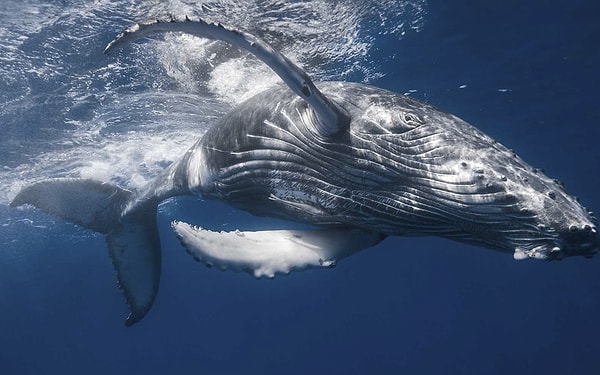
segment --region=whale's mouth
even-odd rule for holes
[[[572,225],[559,236],[550,242],[541,244],[528,249],[516,247],[513,255],[516,260],[532,259],[551,260],[560,260],[566,257],[577,256],[583,256],[587,258],[592,258],[600,249],[600,239],[596,227],[588,224],[580,226]]]
[[[569,256],[583,256],[587,258],[593,257],[598,251],[599,243],[582,243],[576,250],[570,249],[565,249],[558,246],[549,247],[545,245],[537,246],[530,250],[525,250],[520,248],[516,248],[513,255],[515,260],[535,259],[546,260],[560,260]]]
[[[568,256],[576,256],[574,255],[584,256],[590,258],[600,250],[600,238],[597,229],[595,225],[586,224],[581,226],[571,225],[567,231],[560,236],[563,239],[564,251]]]

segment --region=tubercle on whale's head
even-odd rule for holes
[[[368,104],[353,113],[353,146],[358,150],[370,149],[360,155],[372,157],[381,168],[371,170],[370,180],[384,181],[387,191],[379,196],[364,190],[369,202],[386,202],[386,210],[396,216],[395,228],[390,223],[386,229],[388,234],[413,235],[438,235],[459,241],[513,253],[515,259],[533,259],[556,260],[572,256],[592,257],[600,247],[596,218],[576,198],[566,192],[561,184],[532,167],[510,150],[458,117],[407,97],[373,95]],[[390,220],[386,216],[383,223],[388,224]]]
[[[515,242],[513,257],[518,260],[525,259],[557,260],[573,256],[582,256],[590,258],[599,250],[600,242],[597,226],[597,222],[592,212],[581,205],[578,199],[567,192],[559,181],[550,178],[541,171],[530,167],[517,157],[513,156],[513,164],[508,160],[504,166],[498,167],[507,176],[503,176],[505,187],[515,199],[518,208],[519,214],[513,211],[515,218],[522,228],[534,226],[535,232],[517,230],[506,235]]]
[[[589,224],[585,224],[581,226],[572,225],[569,229],[570,230],[562,235],[563,241],[563,253],[567,256],[581,255],[590,258],[596,254],[600,249],[600,240],[596,226],[593,226]]]
[[[489,218],[489,226],[498,233],[499,247],[515,249],[513,255],[515,259],[559,260],[566,257],[577,256],[592,257],[598,250],[600,243],[596,220],[592,213],[580,204],[576,198],[568,193],[558,181],[550,178],[538,169],[532,168],[512,152],[498,144],[489,147],[488,152],[478,152],[479,159],[473,156],[472,160],[477,160],[484,173],[477,177],[485,182],[485,187],[494,191],[487,204],[493,207],[500,207],[500,210]],[[473,209],[480,210],[475,205]]]
[[[548,184],[549,178],[544,175],[539,175],[537,181],[532,181],[532,177],[525,178],[526,182],[520,181],[512,186],[506,180],[508,193],[514,204],[504,207],[493,216],[489,217],[489,226],[498,243],[491,243],[492,247],[496,247],[502,250],[513,251],[513,256],[515,260],[534,259],[551,261],[576,256],[592,257],[598,252],[600,245],[600,238],[595,217],[573,197],[561,188],[548,192]],[[502,178],[510,178],[515,176],[510,175]]]
[[[548,239],[543,241],[532,240],[528,246],[516,247],[514,253],[514,258],[518,260],[529,259],[558,260],[572,256],[583,256],[591,259],[600,249],[600,238],[597,227],[597,223],[592,213],[581,206],[575,206],[570,210],[558,211],[559,207],[565,208],[564,202],[560,202],[555,206],[550,208],[539,217],[537,227],[540,233],[546,233]]]

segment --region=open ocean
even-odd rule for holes
[[[156,302],[147,317],[129,329],[123,325],[127,310],[102,236],[29,208],[10,209],[8,204],[22,186],[50,177],[86,177],[139,188],[177,158],[221,116],[242,100],[278,82],[278,78],[256,59],[223,44],[175,34],[140,41],[110,56],[102,55],[106,44],[135,21],[173,13],[206,17],[259,35],[305,68],[316,79],[364,82],[416,97],[461,117],[514,150],[529,163],[559,180],[589,208],[600,213],[600,3],[595,0],[516,1],[416,0],[204,1],[64,0],[2,0],[0,12],[0,374],[579,374],[600,374],[600,259],[569,258],[559,262],[515,261],[511,255],[435,238],[389,238],[375,247],[344,260],[333,269],[308,271],[260,281],[245,274],[209,269],[197,263],[180,246],[168,223],[175,218],[216,228],[270,226],[226,206],[190,198],[168,200],[159,207],[158,219],[163,248],[162,280]]]

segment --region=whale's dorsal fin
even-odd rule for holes
[[[225,27],[218,23],[210,23],[198,18],[172,16],[164,20],[155,19],[138,23],[130,27],[117,36],[118,37],[108,44],[103,52],[108,53],[134,40],[153,34],[167,32],[181,32],[205,38],[224,41],[240,48],[247,50],[266,64],[298,95],[306,101],[315,113],[316,117],[313,126],[316,133],[326,139],[338,133],[349,125],[349,117],[345,110],[323,95],[314,84],[308,74],[298,67],[282,54],[260,39],[250,34]]]

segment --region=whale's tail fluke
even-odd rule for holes
[[[128,205],[137,196],[134,192],[109,184],[87,179],[53,179],[39,182],[22,189],[9,205],[13,207],[27,204],[86,228],[105,234],[110,256],[117,273],[119,285],[123,292],[130,308],[130,313],[125,323],[129,326],[142,319],[151,308],[157,292],[160,278],[161,260],[160,242],[156,222],[156,204],[150,201],[124,213]]]

